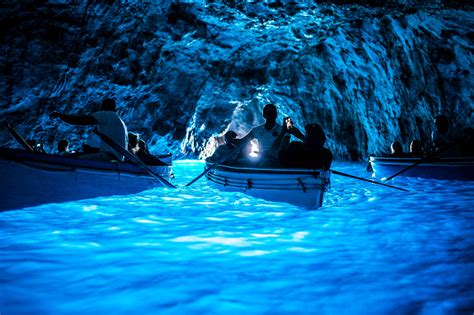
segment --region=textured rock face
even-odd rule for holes
[[[446,113],[458,128],[470,125],[473,111],[473,56],[474,21],[472,10],[459,10],[429,6],[419,9],[352,5],[316,4],[312,1],[200,1],[173,3],[169,1],[64,1],[15,2],[2,5],[0,107],[0,122],[11,121],[27,137],[40,139],[51,145],[66,136],[76,147],[88,132],[88,128],[71,126],[50,121],[47,114],[54,110],[73,113],[87,113],[93,111],[104,97],[115,97],[129,130],[141,133],[155,151],[169,150],[179,155],[195,156],[209,153],[226,130],[231,129],[243,136],[256,124],[262,123],[261,108],[268,102],[276,103],[281,118],[289,114],[300,128],[306,123],[319,122],[328,133],[328,144],[337,158],[360,159],[370,154],[385,151],[396,138],[406,145],[415,137],[428,142],[434,115]],[[2,131],[2,145],[12,145],[10,138]]]

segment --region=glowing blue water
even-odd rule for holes
[[[126,314],[283,313],[364,314],[371,313],[406,314],[445,314],[460,313],[471,314],[474,310],[474,183],[400,178],[392,183],[410,189],[410,194],[333,175],[331,190],[326,194],[323,209],[312,211],[252,198],[240,193],[225,193],[207,187],[204,178],[188,189],[170,190],[160,188],[129,196],[110,197],[44,206],[0,213],[0,314]],[[203,164],[199,162],[177,162],[175,168],[178,185],[182,186],[202,170]],[[336,163],[334,169],[366,177],[361,164]]]

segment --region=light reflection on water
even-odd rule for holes
[[[100,312],[117,314],[238,313],[365,313],[430,314],[472,313],[474,309],[474,184],[467,182],[398,178],[391,183],[411,190],[406,193],[333,175],[331,189],[325,196],[324,206],[315,212],[288,205],[256,199],[240,193],[224,193],[208,187],[204,178],[191,187],[174,190],[159,188],[135,195],[107,197],[60,204],[54,204],[0,213],[0,314],[95,314]],[[174,169],[178,185],[182,187],[203,170],[203,163],[194,161],[177,162]],[[336,163],[334,169],[368,178],[361,164]]]

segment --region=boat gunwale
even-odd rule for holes
[[[297,175],[302,174],[300,175],[322,176],[323,174],[330,173],[329,170],[318,169],[294,168],[260,168],[241,166],[234,166],[224,165],[221,164],[215,167],[216,170],[232,173],[242,173],[265,174],[280,174]],[[209,166],[214,164],[213,163],[207,162],[205,163]]]
[[[208,180],[214,183],[224,187],[239,188],[247,191],[254,190],[265,190],[286,191],[290,190],[308,192],[316,191],[320,191],[324,189],[325,182],[319,183],[304,183],[304,190],[300,183],[288,184],[289,183],[280,184],[260,183],[252,181],[250,187],[247,182],[246,184],[244,179],[240,180],[232,179],[226,180],[210,174],[208,177]]]
[[[420,165],[448,165],[452,164],[467,165],[474,164],[474,157],[449,157],[425,158],[399,157],[391,157],[373,156],[369,156],[369,162],[373,163],[396,164],[412,164],[417,163],[421,161]]]
[[[109,169],[101,169],[91,168],[77,167],[65,165],[61,165],[49,163],[45,163],[41,161],[20,161],[16,160],[14,161],[7,161],[10,163],[15,163],[27,168],[37,171],[48,173],[78,173],[99,175],[114,176],[134,178],[142,178],[153,179],[153,177],[146,173],[138,173],[119,170]],[[57,165],[65,168],[62,169],[56,169],[44,167],[40,165],[33,165],[33,163],[41,163],[51,165]],[[162,175],[166,175],[168,171],[165,171],[159,174]]]

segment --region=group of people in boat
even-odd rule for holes
[[[324,147],[326,136],[322,127],[318,124],[307,124],[304,129],[304,133],[297,128],[289,117],[284,118],[281,125],[277,123],[277,107],[273,104],[266,104],[263,109],[264,124],[255,127],[245,136],[240,139],[235,131],[227,131],[224,138],[226,143],[220,146],[207,161],[232,165],[262,167],[277,167],[318,168],[329,169],[332,161],[332,153]],[[100,110],[91,115],[73,115],[56,112],[50,114],[50,119],[59,119],[69,124],[76,125],[95,125],[98,131],[106,135],[115,142],[135,155],[147,165],[159,165],[161,161],[150,153],[145,142],[136,133],[128,132],[127,127],[116,111],[116,104],[114,99],[108,98],[102,102]],[[73,154],[83,158],[102,161],[118,160],[123,161],[124,157],[102,140],[98,146],[83,145],[83,152]],[[58,154],[63,155],[72,154],[69,150],[69,144],[67,140],[61,140],[58,144]],[[291,135],[300,140],[290,142]]]
[[[213,155],[207,158],[207,162],[238,166],[297,168],[330,169],[332,161],[332,152],[324,147],[326,140],[326,135],[321,125],[314,123],[304,125],[304,133],[297,128],[290,117],[283,118],[282,124],[277,123],[278,114],[276,106],[270,103],[264,106],[262,113],[265,123],[255,127],[246,135],[240,138],[236,132],[231,130],[227,131],[224,136],[224,143],[217,148]],[[111,98],[103,99],[100,110],[91,115],[73,115],[56,112],[50,114],[50,119],[58,119],[73,125],[95,125],[98,131],[106,135],[115,142],[135,155],[142,161],[149,165],[162,165],[161,160],[150,153],[146,143],[138,134],[129,132],[126,125],[117,113],[115,100]],[[404,152],[402,145],[399,141],[394,141],[391,145],[391,152],[390,157],[403,158],[422,158],[438,154],[453,156],[474,156],[474,147],[473,143],[474,135],[472,128],[465,129],[465,137],[457,137],[450,128],[448,118],[444,115],[437,115],[435,119],[435,129],[431,135],[431,141],[430,145],[425,145],[417,138],[410,143],[408,153]],[[97,146],[83,145],[83,152],[69,151],[69,142],[65,139],[58,142],[58,155],[73,155],[88,159],[108,161],[113,160],[123,161],[124,157],[102,140]],[[44,152],[43,148],[36,143],[29,143],[36,152]],[[292,136],[298,141],[290,141]]]
[[[294,124],[290,117],[284,118],[281,125],[277,121],[278,115],[276,106],[270,103],[264,106],[262,113],[265,123],[255,127],[246,135],[240,138],[236,132],[231,130],[227,131],[224,136],[224,143],[217,148],[213,155],[207,158],[208,162],[237,166],[266,167],[330,169],[332,161],[332,152],[324,147],[326,140],[326,135],[321,125],[314,123],[305,125],[303,134]],[[117,113],[115,100],[111,98],[103,99],[100,110],[91,115],[73,115],[56,112],[50,114],[50,119],[58,119],[73,125],[95,125],[98,131],[106,135],[115,142],[135,155],[147,165],[159,165],[163,162],[149,152],[146,142],[140,138],[139,134],[128,132],[126,125]],[[474,132],[471,127],[465,130],[466,137],[456,137],[449,127],[449,119],[444,115],[438,115],[435,119],[435,129],[432,133],[430,146],[426,146],[417,138],[410,143],[408,153],[404,152],[402,145],[398,140],[392,143],[390,157],[405,158],[422,158],[440,153],[456,156],[465,155],[474,156],[473,147]],[[83,152],[69,151],[69,142],[65,139],[58,142],[58,155],[73,155],[88,159],[108,161],[113,160],[123,161],[124,157],[102,140],[97,146],[83,145]],[[36,152],[44,152],[43,148],[36,143],[29,143]],[[299,140],[290,141],[292,136]]]
[[[265,120],[264,124],[254,127],[248,134],[239,139],[236,132],[231,130],[226,132],[224,136],[224,143],[217,148],[213,155],[206,159],[208,162],[239,166],[268,167],[308,168],[317,169],[329,169],[332,161],[332,155],[331,151],[324,147],[326,136],[322,127],[318,124],[309,124],[305,125],[305,133],[302,133],[298,128],[294,126],[292,119],[289,117],[284,118],[281,125],[277,123],[277,107],[273,104],[268,104],[264,106],[262,114]],[[300,140],[290,142],[291,135]]]
[[[409,145],[409,152],[404,152],[402,144],[398,141],[394,141],[391,145],[391,152],[388,157],[401,158],[425,158],[429,156],[448,156],[452,157],[467,156],[474,156],[474,133],[472,128],[464,129],[464,133],[461,135],[458,134],[450,128],[450,124],[446,115],[437,115],[434,120],[435,128],[431,134],[431,142],[425,146],[418,138],[411,141]]]

